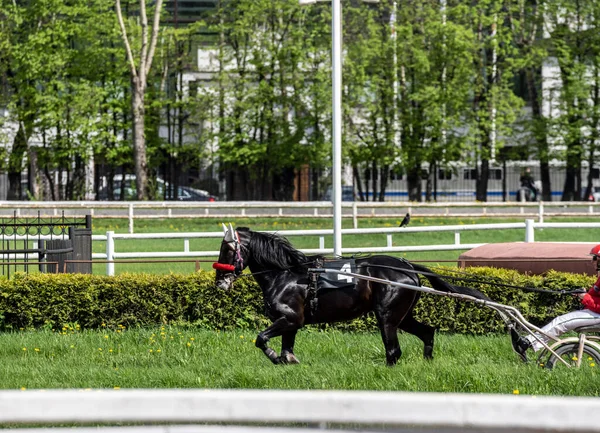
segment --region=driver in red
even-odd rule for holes
[[[551,339],[547,336],[557,337],[566,332],[574,330],[581,327],[596,326],[600,327],[600,244],[592,248],[590,254],[596,263],[598,278],[591,288],[585,293],[580,293],[576,295],[580,298],[584,309],[571,312],[557,317],[540,329],[548,336],[541,334],[529,335],[525,337],[520,337],[514,329],[510,329],[513,348],[523,361],[527,363],[527,357],[526,352],[530,347],[535,353],[543,347],[540,340],[546,343]]]

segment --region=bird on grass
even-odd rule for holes
[[[411,214],[407,213],[402,221],[399,226],[400,227],[405,227],[409,224],[410,220],[410,215]]]

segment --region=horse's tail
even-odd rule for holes
[[[488,296],[473,288],[455,285],[449,283],[441,278],[442,277],[428,268],[411,262],[411,264],[416,271],[422,272],[425,277],[430,281],[434,289],[447,292],[468,295],[478,299],[489,301],[493,301]],[[497,308],[493,308],[499,315],[509,330],[515,327],[514,321],[502,310]]]
[[[491,301],[490,298],[481,292],[473,288],[455,285],[452,284],[444,280],[441,276],[425,266],[411,262],[411,264],[415,270],[422,272],[425,277],[430,281],[434,289],[446,292],[468,295],[479,299]]]

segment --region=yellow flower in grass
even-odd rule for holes
[[[25,347],[23,347],[22,350],[25,351],[28,349]]]
[[[34,348],[35,353],[36,352],[39,352],[41,350],[38,348]]]
[[[241,334],[239,338],[241,339],[244,339],[244,336],[242,335]]]
[[[187,345],[189,347],[191,347],[191,343],[188,342]]]
[[[573,361],[577,361],[578,359],[578,357],[577,356],[573,356],[572,359]]]
[[[594,367],[597,365],[593,362],[591,362],[590,365],[590,367]]]
[[[514,395],[519,395],[520,393],[518,389],[514,389],[513,392]]]
[[[116,390],[120,390],[120,387],[118,386],[116,386],[112,389]]]

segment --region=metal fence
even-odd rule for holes
[[[392,228],[342,229],[342,236],[382,234],[386,234],[386,243],[376,247],[342,248],[342,254],[375,253],[390,253],[424,251],[468,250],[485,244],[486,243],[469,244],[461,243],[461,233],[468,231],[479,231],[505,229],[523,229],[523,242],[535,242],[535,230],[547,228],[565,229],[570,228],[600,228],[600,223],[539,223],[527,218],[524,222],[514,223],[456,225]],[[93,235],[93,240],[106,242],[106,253],[93,253],[93,258],[107,261],[106,275],[114,275],[115,269],[115,261],[121,259],[193,258],[204,257],[218,257],[219,250],[195,251],[190,250],[190,239],[215,239],[217,247],[223,236],[223,232],[164,233],[118,234],[110,231],[105,235]],[[394,245],[394,235],[401,235],[407,233],[429,233],[432,232],[454,232],[454,243],[438,245],[420,245],[414,246]],[[182,239],[182,251],[162,252],[158,251],[148,252],[140,252],[128,251],[122,249],[128,242],[120,242],[135,239]],[[266,231],[286,237],[306,236],[315,238],[315,248],[300,249],[307,254],[333,254],[333,248],[325,248],[325,237],[333,235],[333,229],[323,229],[319,230],[296,230]]]
[[[0,273],[7,276],[17,271],[27,271],[33,266],[44,272],[59,272],[65,259],[82,258],[91,259],[91,217],[68,217],[63,214],[56,217],[42,217],[39,209],[36,217],[26,217],[18,215],[15,210],[11,217],[0,217]],[[91,272],[91,266],[82,264],[77,267],[76,272]]]
[[[128,218],[128,233],[134,233],[134,220],[139,219],[201,218],[221,218],[225,220],[251,217],[274,218],[331,218],[333,209],[331,202],[177,202],[170,201],[162,202],[33,202],[15,201],[13,202],[0,202],[0,217],[14,214],[20,217],[35,216],[40,212],[46,217],[63,215],[70,216],[88,214],[96,218]],[[442,217],[472,218],[481,217],[511,217],[534,218],[543,223],[545,217],[562,216],[574,217],[578,216],[595,217],[600,216],[600,202],[538,202],[534,203],[470,202],[430,203],[400,202],[342,202],[342,218],[353,219],[353,227],[358,228],[360,219],[378,217],[402,219],[407,211],[415,218]]]
[[[114,390],[87,390],[0,391],[0,426],[8,424],[36,425],[69,424],[69,428],[58,428],[50,430],[56,432],[82,432],[70,425],[104,424],[105,428],[93,427],[95,433],[134,431],[237,433],[244,432],[306,433],[307,428],[328,428],[339,431],[379,431],[437,433],[468,431],[484,433],[499,432],[600,432],[600,425],[592,414],[600,413],[600,399],[596,398],[473,394],[349,391],[221,390]],[[138,425],[128,427],[105,427],[123,423]],[[8,431],[37,431],[16,429]]]

